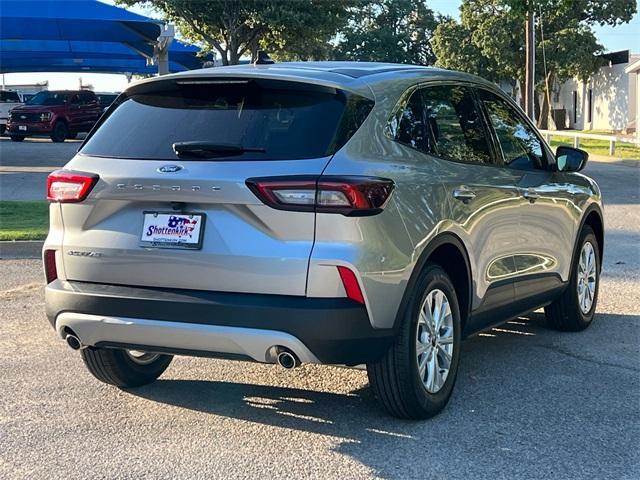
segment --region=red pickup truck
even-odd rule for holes
[[[20,141],[29,136],[50,136],[53,142],[62,142],[66,139],[75,138],[79,132],[88,132],[100,117],[102,112],[95,94],[90,91],[65,91],[42,91],[38,93],[22,106],[12,109],[7,126],[7,132],[13,141]]]

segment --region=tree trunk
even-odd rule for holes
[[[538,128],[543,129],[548,129],[549,125],[550,111],[551,107],[550,88],[551,80],[553,73],[552,71],[549,71],[545,78],[545,89],[543,93],[542,105],[541,105],[539,117],[537,123]]]
[[[525,82],[526,81],[522,80],[518,82],[519,86],[519,95],[520,93],[519,104],[520,106],[524,111],[525,107]]]

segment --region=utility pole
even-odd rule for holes
[[[535,26],[534,17],[533,0],[528,0],[525,29],[526,40],[525,75],[525,90],[524,94],[525,104],[525,112],[531,119],[535,121],[535,104],[534,100],[535,70]]]
[[[161,33],[154,48],[154,57],[153,59],[157,65],[159,75],[164,75],[169,73],[169,49],[175,35],[175,29],[173,24],[165,24],[162,29]]]

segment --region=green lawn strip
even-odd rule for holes
[[[592,139],[586,138],[580,138],[580,148],[586,150],[587,152],[599,155],[609,155],[609,142],[605,140]],[[640,159],[640,148],[628,143],[616,142],[615,158]],[[553,148],[561,145],[573,146],[573,137],[552,136],[550,143]]]
[[[9,240],[40,240],[46,237],[48,230],[48,203],[44,201],[0,201],[0,241]]]

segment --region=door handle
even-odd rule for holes
[[[531,189],[528,189],[524,191],[522,195],[525,199],[529,200],[530,203],[534,203],[536,200],[540,198],[540,196],[535,190]]]
[[[468,189],[465,187],[460,187],[455,189],[453,193],[453,197],[463,202],[464,203],[466,203],[472,200],[476,197],[476,195],[473,191]]]

